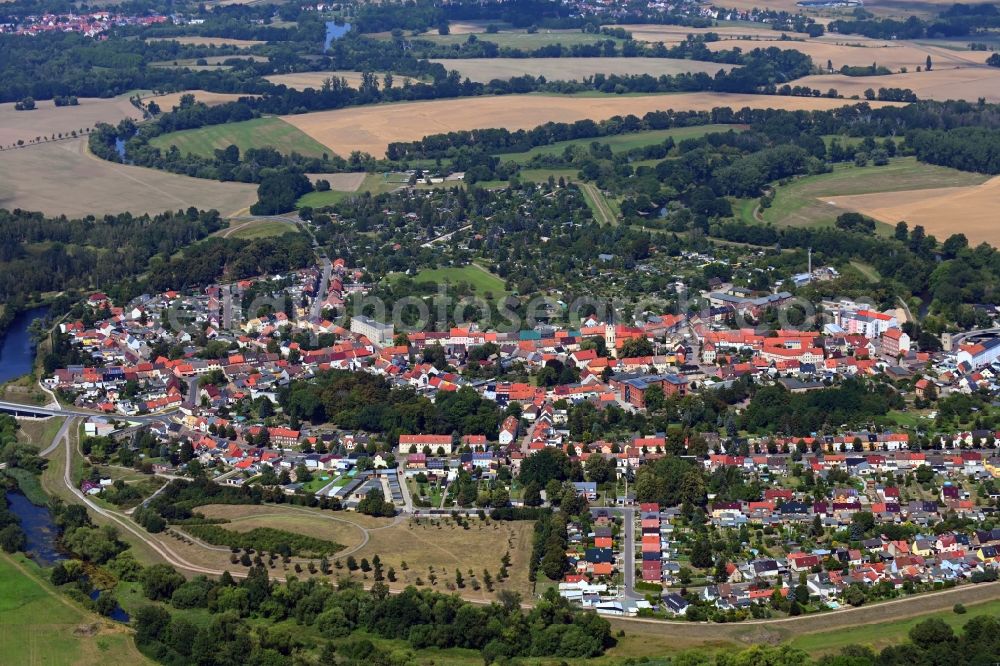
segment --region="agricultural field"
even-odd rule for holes
[[[174,68],[185,68],[197,71],[210,71],[224,69],[228,69],[232,66],[224,64],[227,60],[235,59],[248,60],[252,60],[255,62],[265,62],[269,59],[264,56],[251,55],[247,54],[233,54],[229,55],[210,56],[203,58],[192,58],[167,61],[153,62],[149,63],[149,67]],[[200,63],[197,61],[204,61]]]
[[[468,283],[479,297],[490,293],[495,297],[501,297],[507,295],[504,281],[500,278],[477,265],[469,265],[461,267],[450,267],[422,270],[411,278],[416,282],[423,282],[454,285],[463,282]],[[388,280],[399,280],[403,274],[395,274],[387,277]]]
[[[237,145],[242,153],[250,148],[274,147],[284,153],[297,152],[304,155],[318,157],[329,152],[322,145],[280,118],[274,117],[264,117],[241,122],[207,126],[189,130],[184,130],[156,137],[149,143],[165,151],[173,144],[184,154],[193,154],[205,157],[212,156],[215,149],[223,149],[231,145]]]
[[[209,106],[213,106],[230,102],[237,101],[243,97],[254,97],[251,95],[246,95],[230,93],[218,93],[201,90],[190,90],[182,92],[159,95],[143,96],[142,100],[145,105],[151,101],[155,101],[162,111],[168,111],[179,105],[182,96],[187,95],[194,95],[196,102],[201,102]]]
[[[0,104],[0,151],[16,145],[19,140],[26,144],[38,137],[51,139],[56,138],[58,134],[68,135],[72,132],[82,135],[85,130],[92,128],[99,122],[114,124],[125,118],[141,119],[143,113],[134,107],[125,95],[113,98],[81,98],[77,106],[56,107],[52,100],[37,101],[35,111],[16,111],[13,103]],[[0,163],[4,158],[6,152],[0,152]]]
[[[540,30],[536,33],[530,34],[525,30],[502,30],[494,34],[485,34],[485,27],[484,33],[476,35],[479,40],[495,43],[501,48],[515,48],[525,50],[532,50],[551,45],[558,44],[565,46],[591,44],[601,41],[606,41],[609,37],[602,35],[584,33],[579,30]],[[439,35],[435,32],[429,32],[413,37],[407,35],[406,39],[418,39],[431,41],[441,45],[460,44],[465,43],[468,39],[468,33],[459,34]],[[390,33],[376,33],[367,36],[376,38],[391,39]]]
[[[928,233],[942,239],[958,231],[963,232],[972,244],[983,242],[1000,247],[1000,229],[997,225],[996,205],[1000,198],[1000,176],[981,183],[962,186],[931,188],[918,191],[893,191],[832,197],[830,203],[842,209],[856,211],[892,225],[901,220],[913,225],[922,224]],[[975,174],[968,174],[971,180],[986,178]],[[960,229],[955,226],[955,220],[961,220]]]
[[[504,127],[510,130],[530,129],[547,122],[572,122],[584,119],[601,120],[624,114],[642,115],[650,111],[672,109],[697,111],[729,106],[738,109],[743,107],[818,110],[837,108],[851,103],[836,99],[717,93],[680,93],[663,95],[614,96],[514,95],[401,103],[285,116],[281,117],[336,153],[345,155],[356,149],[380,157],[392,141],[411,141],[431,134],[488,127]]]
[[[653,43],[662,42],[667,45],[676,44],[684,41],[688,35],[696,35],[711,32],[717,34],[723,40],[746,38],[778,39],[780,33],[763,24],[742,24],[738,26],[714,26],[710,28],[698,28],[674,25],[644,24],[625,24],[612,26],[623,29],[630,32],[635,40]]]
[[[945,69],[983,65],[986,56],[982,52],[960,51],[933,46],[921,46],[906,42],[887,42],[876,40],[858,40],[855,35],[837,36],[834,42],[832,38],[781,40],[777,38],[728,40],[708,43],[707,47],[714,52],[739,48],[746,52],[754,49],[774,47],[799,51],[811,57],[815,67],[826,67],[828,60],[836,71],[843,66],[867,66],[875,63],[896,72],[905,67],[912,72],[925,65],[927,56],[931,55],[934,68]],[[857,77],[863,79],[872,77]]]
[[[53,588],[44,578],[45,574],[34,563],[20,555],[4,555],[0,556],[0,626],[0,661],[11,664],[44,664],[57,666],[66,665],[110,663],[151,664],[136,648],[131,634],[123,627],[80,608]]]
[[[331,70],[329,71],[319,71],[303,72],[265,76],[265,79],[277,85],[284,85],[292,89],[301,90],[308,88],[321,89],[325,80],[332,78],[343,78],[349,87],[356,88],[360,86],[362,78],[362,72],[356,71]],[[413,77],[407,77],[403,75],[394,75],[394,85],[402,85],[403,81],[407,79],[413,80]],[[375,73],[381,86],[385,73],[383,71]]]
[[[943,187],[965,188],[982,184],[988,177],[981,175],[917,162],[915,158],[899,158],[882,167],[860,167],[845,164],[837,165],[831,173],[794,179],[789,185],[777,187],[773,204],[762,212],[763,221],[785,226],[816,226],[832,224],[836,217],[851,206],[842,200],[855,198],[847,195],[876,195],[884,197],[891,192],[901,193],[907,200],[915,197],[914,190],[931,190]],[[914,218],[907,216],[906,220],[913,224]],[[892,224],[904,218],[891,219]]]
[[[794,82],[824,91],[833,88],[846,97],[855,96],[863,97],[865,89],[894,88],[909,88],[920,98],[942,101],[949,100],[966,100],[973,101],[983,97],[987,102],[1000,102],[1000,69],[983,66],[942,69],[934,69],[929,72],[916,72],[911,70],[907,73],[868,77],[852,77],[836,74],[808,76]]]
[[[145,168],[108,162],[89,154],[85,139],[74,139],[0,153],[0,207],[42,211],[50,215],[83,216],[89,214],[103,215],[130,211],[136,214],[155,213],[194,206],[206,210],[214,208],[225,214],[245,208],[256,200],[256,185],[240,183],[225,183],[188,177]]]
[[[146,40],[150,42],[157,41],[175,41],[181,44],[196,46],[233,46],[243,48],[247,48],[266,43],[266,42],[258,40],[249,40],[220,37],[190,36],[179,36],[175,37],[162,37],[150,38]]]
[[[570,146],[588,147],[592,142],[608,145],[613,152],[621,152],[661,143],[671,137],[677,142],[687,139],[700,137],[713,132],[724,132],[732,129],[741,130],[743,126],[713,124],[707,125],[675,128],[664,130],[654,130],[586,139],[570,140],[533,148],[527,151],[515,153],[502,153],[497,156],[503,161],[511,161],[521,164],[528,162],[537,155],[560,155]]]
[[[526,75],[543,76],[550,80],[580,80],[598,74],[636,75],[647,74],[655,77],[685,73],[705,73],[714,74],[720,70],[729,70],[733,66],[706,61],[644,57],[632,58],[602,57],[566,57],[562,58],[478,58],[456,59],[432,59],[432,62],[440,63],[449,70],[457,70],[463,77],[479,82],[488,82],[495,79],[505,80]]]

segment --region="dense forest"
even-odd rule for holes
[[[136,640],[141,650],[163,664],[191,664],[194,657],[204,665],[244,663],[291,664],[319,651],[321,664],[395,664],[388,649],[361,635],[404,641],[413,648],[461,648],[479,651],[487,664],[521,656],[578,659],[598,656],[614,644],[608,621],[592,613],[580,612],[551,590],[529,611],[521,611],[519,595],[503,591],[491,605],[478,606],[449,595],[410,587],[393,596],[384,583],[376,582],[367,592],[357,583],[342,581],[335,586],[317,579],[299,580],[293,576],[285,583],[270,581],[265,566],[255,566],[239,584],[226,574],[218,582],[200,577],[184,584],[182,576],[174,581],[168,572],[157,572],[157,585],[150,585],[147,596],[168,601],[175,609],[208,608],[211,620],[203,627],[196,626],[183,614],[162,605],[148,605],[135,614]]]
[[[41,292],[96,288],[109,289],[138,276],[149,268],[151,259],[157,255],[168,256],[226,226],[217,211],[202,212],[192,209],[153,216],[134,216],[128,213],[100,218],[90,216],[80,219],[48,218],[39,213],[0,210],[0,301],[14,301]]]
[[[982,127],[960,127],[949,130],[929,130],[913,132],[907,136],[907,144],[912,147],[917,157],[922,161],[967,171],[974,171],[989,174],[1000,174],[1000,132]]]

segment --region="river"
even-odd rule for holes
[[[21,312],[13,320],[0,341],[0,383],[4,383],[30,373],[33,365],[35,354],[35,347],[29,332],[29,327],[34,320],[45,317],[49,310],[48,306],[43,306]]]
[[[66,558],[56,545],[59,531],[47,506],[37,506],[31,503],[23,493],[9,490],[6,494],[10,511],[16,515],[25,534],[27,543],[24,551],[41,566],[49,567]],[[2,501],[2,492],[0,492],[0,501]]]

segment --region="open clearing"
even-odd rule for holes
[[[997,207],[1000,202],[1000,177],[996,177],[977,185],[938,188],[915,191],[884,192],[849,196],[832,197],[827,200],[838,208],[856,211],[889,224],[905,221],[912,225],[923,225],[927,232],[941,239],[958,232],[964,233],[971,243],[985,242],[1000,247],[1000,228],[997,224]]]
[[[630,58],[604,57],[567,57],[563,58],[497,58],[431,59],[436,63],[440,63],[449,70],[457,70],[462,76],[478,82],[488,82],[495,79],[505,80],[526,75],[542,76],[550,80],[578,80],[598,74],[636,75],[647,74],[655,77],[685,73],[705,73],[714,74],[721,69],[728,71],[733,66],[706,61],[644,57]]]
[[[533,148],[527,151],[515,153],[502,153],[497,156],[503,161],[511,161],[521,164],[525,163],[537,155],[561,155],[567,147],[574,146],[588,147],[595,142],[608,145],[613,152],[621,152],[664,142],[668,138],[672,138],[677,142],[687,139],[698,138],[710,133],[733,130],[740,131],[746,126],[736,125],[711,124],[696,126],[675,128],[664,130],[654,130],[592,138],[563,141]]]
[[[247,240],[259,238],[280,236],[286,233],[295,233],[298,229],[294,223],[270,219],[260,220],[233,220],[228,228],[220,231],[215,234],[227,238],[237,238]]]
[[[903,197],[912,198],[915,190],[925,190],[946,187],[965,188],[979,185],[986,180],[987,176],[921,163],[912,157],[895,159],[885,166],[856,167],[852,164],[840,164],[830,173],[796,179],[786,186],[778,187],[773,205],[763,211],[763,221],[785,226],[814,226],[831,224],[847,205],[831,203],[854,195],[871,195],[886,196],[886,192],[907,192]],[[873,216],[893,224],[901,218],[889,219]],[[906,217],[907,221],[913,224],[914,218]]]
[[[89,214],[111,214],[127,211],[137,214],[154,213],[188,208],[215,209],[225,214],[244,208],[256,200],[256,184],[226,183],[188,177],[145,168],[108,162],[90,154],[83,138],[0,152],[0,208],[42,211],[50,215],[83,216]]]
[[[353,548],[363,543],[364,531],[352,523],[329,520],[320,520],[305,513],[282,511],[279,507],[265,506],[254,506],[252,512],[242,511],[233,511],[234,507],[223,505],[209,505],[195,509],[209,518],[227,518],[232,522],[219,525],[225,529],[241,532],[246,532],[260,527],[277,529],[331,541],[342,545],[347,549]],[[330,511],[325,514],[340,516]]]
[[[476,265],[421,270],[411,278],[416,282],[421,283],[431,283],[456,285],[462,282],[467,283],[480,297],[490,293],[495,297],[506,295],[505,283],[501,278]],[[391,281],[396,281],[402,278],[404,274],[393,274],[386,278]]]
[[[0,147],[7,148],[21,140],[26,144],[37,137],[52,137],[59,134],[67,135],[74,131],[80,134],[84,129],[93,128],[99,121],[114,124],[125,118],[140,119],[143,113],[136,108],[123,96],[112,98],[81,98],[77,106],[55,107],[53,100],[37,101],[35,111],[15,111],[13,103],[0,104]]]
[[[20,555],[9,556],[4,554],[0,556],[0,635],[0,661],[6,664],[42,664],[61,665],[126,663],[131,664],[146,664],[150,663],[135,647],[128,630],[76,606],[42,578],[45,574],[32,562]]]
[[[312,173],[306,174],[314,183],[319,180],[326,180],[330,185],[331,190],[346,192],[355,192],[364,184],[366,179],[370,175],[365,172],[350,172],[346,173]]]
[[[650,111],[671,109],[696,111],[724,107],[739,109],[743,107],[818,110],[838,108],[852,102],[834,99],[715,93],[681,93],[667,95],[610,96],[570,96],[512,95],[389,104],[286,116],[281,117],[336,153],[345,155],[356,149],[381,158],[391,142],[415,140],[431,134],[491,127],[503,127],[510,130],[530,129],[547,122],[572,122],[588,118],[597,121],[624,114],[642,115]]]
[[[435,589],[448,593],[445,583],[454,581],[456,568],[461,570],[467,586],[461,591],[462,597],[485,600],[494,599],[495,593],[488,593],[484,587],[478,592],[471,588],[470,569],[481,583],[485,568],[495,580],[504,552],[509,552],[511,557],[510,578],[498,587],[520,592],[524,598],[530,598],[532,586],[528,578],[528,560],[530,555],[533,521],[520,521],[486,522],[475,519],[468,519],[469,530],[464,529],[448,519],[434,520],[410,520],[370,532],[370,541],[353,555],[360,561],[363,557],[371,560],[377,553],[385,567],[394,566],[398,580],[392,587],[414,586],[419,577],[426,586],[430,586],[429,574],[432,566],[438,579]],[[355,572],[354,578],[361,579],[361,572]],[[408,565],[405,571],[402,567],[403,561]]]
[[[162,37],[150,38],[145,41],[175,41],[181,44],[197,46],[233,46],[244,48],[266,43],[266,42],[258,40],[249,40],[220,37],[188,36],[178,36],[176,37]]]
[[[328,150],[298,129],[277,117],[263,117],[242,122],[214,125],[162,135],[154,138],[150,144],[165,151],[172,145],[177,146],[183,155],[189,153],[206,157],[212,156],[215,149],[223,149],[231,145],[237,145],[242,153],[251,148],[272,147],[284,153],[296,152],[308,156],[321,157]]]
[[[824,91],[834,87],[843,96],[863,96],[866,89],[893,88],[909,88],[921,99],[943,100],[963,100],[974,102],[980,98],[985,98],[987,102],[1000,102],[1000,68],[983,66],[979,67],[937,69],[927,72],[915,72],[869,77],[850,77],[837,74],[811,76],[796,80],[795,84],[804,85]]]

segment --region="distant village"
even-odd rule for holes
[[[89,37],[98,37],[116,27],[125,26],[146,26],[169,22],[169,18],[162,15],[147,15],[141,16],[115,13],[107,10],[78,14],[73,13],[65,14],[50,13],[26,16],[17,23],[0,24],[0,34],[10,34],[31,36],[54,32],[73,32]]]

